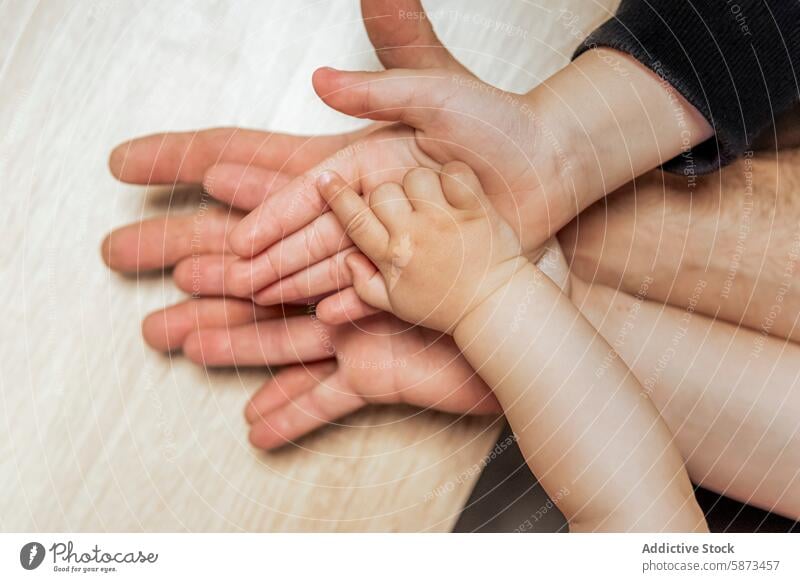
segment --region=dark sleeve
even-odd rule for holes
[[[715,131],[715,137],[665,164],[669,171],[706,173],[728,163],[749,149],[754,138],[771,124],[774,118],[797,100],[800,70],[800,0],[623,0],[616,16],[602,25],[583,41],[573,58],[592,48],[607,47],[628,53],[655,72],[682,94],[709,122]]]

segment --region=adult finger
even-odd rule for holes
[[[357,251],[356,247],[352,246],[340,252],[288,277],[283,278],[259,292],[253,298],[254,302],[263,305],[272,305],[326,294],[350,286],[352,282],[350,272],[345,263],[345,258],[350,254]]]
[[[205,173],[203,179],[203,188],[216,199],[236,208],[246,211],[252,210],[265,200],[270,193],[277,192],[291,181],[294,176],[282,172],[245,164],[229,163],[212,165]]]
[[[352,141],[363,135],[364,130],[347,134],[310,137],[288,135],[231,127],[184,132],[160,133],[136,138],[116,146],[109,157],[109,166],[113,175],[124,183],[147,184],[201,183],[206,170],[215,164],[231,162],[259,166],[292,174],[298,174],[305,171],[332,153],[346,146]]]
[[[222,329],[201,329],[188,335],[183,345],[184,354],[196,363],[206,366],[273,366],[318,361],[332,357],[335,351],[327,326],[307,315],[262,321],[252,324]]]
[[[226,274],[226,283],[234,294],[242,296],[253,294],[282,279],[318,263],[353,245],[348,237],[338,218],[331,212],[326,212],[306,226],[280,240],[255,257],[233,262],[228,268]]]
[[[361,0],[361,6],[365,27],[378,57],[386,68],[444,68],[455,71],[468,72],[442,44],[435,33],[420,0]]]
[[[114,230],[103,241],[101,249],[103,259],[111,269],[122,272],[136,272],[162,268],[172,266],[182,259],[195,254],[221,254],[226,251],[228,232],[241,220],[241,214],[234,211],[212,209],[204,212],[187,215],[165,216],[131,224]]]
[[[376,72],[358,71],[341,71],[325,67],[315,71],[312,78],[314,88],[319,97],[329,106],[347,115],[385,121],[400,122],[421,130],[433,123],[443,110],[450,110],[454,105],[452,97],[460,88],[460,84],[454,81],[453,73],[439,69],[397,69]]]
[[[225,287],[225,271],[228,265],[237,260],[236,255],[226,254],[210,254],[206,255],[195,255],[180,260],[176,265],[173,272],[173,278],[177,287],[183,291],[194,296],[217,296],[217,297],[234,295]]]
[[[338,368],[335,359],[307,365],[300,364],[286,367],[281,369],[265,382],[248,403],[245,408],[245,419],[250,424],[262,419],[265,415],[283,406],[295,398],[308,391],[320,381],[331,375]]]
[[[188,257],[178,262],[173,272],[173,277],[178,288],[196,297],[201,296],[236,296],[225,283],[225,273],[228,265],[240,259],[234,255],[227,255],[214,254]],[[324,289],[317,292],[287,297],[279,301],[271,302],[270,305],[292,303],[306,306],[314,302],[312,300],[328,293],[329,289]],[[249,293],[240,297],[250,299]]]
[[[189,333],[196,330],[210,328],[221,328],[229,326],[238,326],[268,318],[281,316],[280,306],[266,307],[257,306],[248,301],[216,298],[217,299],[187,300],[152,313],[143,320],[142,331],[145,341],[153,348],[160,351],[169,351],[181,347]]]
[[[374,163],[376,158],[383,160],[381,175],[390,180],[402,176],[407,168],[420,162],[408,151],[407,144],[415,138],[413,129],[398,125],[382,133],[373,135],[365,141],[356,143],[328,158],[310,170],[291,181],[287,186],[271,195],[260,205],[244,218],[230,234],[229,243],[231,250],[242,258],[250,258],[260,253],[271,245],[304,227],[319,217],[327,207],[325,201],[319,194],[317,180],[320,175],[329,171],[339,174],[356,192],[361,193],[363,187],[361,169],[369,173],[368,180],[375,181],[376,174],[367,159]]]
[[[337,372],[315,384],[310,390],[303,393],[282,407],[272,411],[253,423],[249,436],[251,442],[254,446],[265,449],[271,449],[290,443],[363,407],[366,401],[349,390]]]
[[[330,325],[337,325],[356,321],[385,310],[378,307],[374,307],[361,298],[353,287],[348,287],[335,294],[325,298],[319,302],[316,308],[316,316],[320,322]]]

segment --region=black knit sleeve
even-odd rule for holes
[[[700,173],[712,171],[728,163],[748,150],[753,139],[772,123],[774,118],[797,100],[800,75],[800,0],[623,0],[616,16],[602,25],[581,43],[573,58],[592,48],[607,47],[628,53],[659,75],[677,90],[707,119],[714,129],[716,136],[664,165],[666,170],[682,172],[689,170]]]

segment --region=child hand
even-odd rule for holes
[[[377,267],[379,272],[362,255],[354,254],[347,257],[347,264],[352,272],[354,288],[362,300],[374,307],[391,312],[406,321],[450,333],[462,318],[493,293],[504,286],[519,270],[530,263],[523,257],[520,242],[511,227],[501,219],[487,198],[475,173],[463,162],[451,162],[444,166],[439,175],[431,169],[413,169],[406,174],[402,184],[385,183],[370,193],[368,205],[336,172],[324,172],[318,180],[319,191],[344,227],[346,234]]]
[[[563,165],[551,146],[557,141],[557,151],[572,151],[569,141],[552,132],[563,126],[560,119],[549,120],[550,108],[543,108],[527,98],[486,86],[474,77],[445,70],[408,71],[399,70],[370,73],[348,73],[325,69],[314,74],[315,89],[328,104],[345,113],[387,121],[401,121],[378,129],[331,156],[269,197],[229,234],[230,250],[242,258],[229,266],[225,275],[227,291],[239,297],[252,297],[257,304],[270,305],[341,291],[319,303],[317,314],[326,323],[339,323],[364,317],[366,307],[354,293],[344,258],[353,250],[337,219],[326,211],[315,181],[324,170],[336,171],[357,192],[365,196],[385,182],[400,182],[410,168],[422,167],[439,171],[444,163],[460,160],[470,165],[479,177],[485,192],[504,220],[516,230],[526,252],[536,253],[548,236],[573,217],[575,203],[571,193],[577,185],[570,169],[580,165]]]

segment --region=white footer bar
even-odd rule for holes
[[[258,576],[258,580],[381,581],[408,581],[440,579],[464,581],[498,582],[503,579],[634,580],[800,580],[800,537],[789,534],[650,535],[646,534],[195,534],[0,534],[0,580],[192,580],[221,579],[234,582]]]

